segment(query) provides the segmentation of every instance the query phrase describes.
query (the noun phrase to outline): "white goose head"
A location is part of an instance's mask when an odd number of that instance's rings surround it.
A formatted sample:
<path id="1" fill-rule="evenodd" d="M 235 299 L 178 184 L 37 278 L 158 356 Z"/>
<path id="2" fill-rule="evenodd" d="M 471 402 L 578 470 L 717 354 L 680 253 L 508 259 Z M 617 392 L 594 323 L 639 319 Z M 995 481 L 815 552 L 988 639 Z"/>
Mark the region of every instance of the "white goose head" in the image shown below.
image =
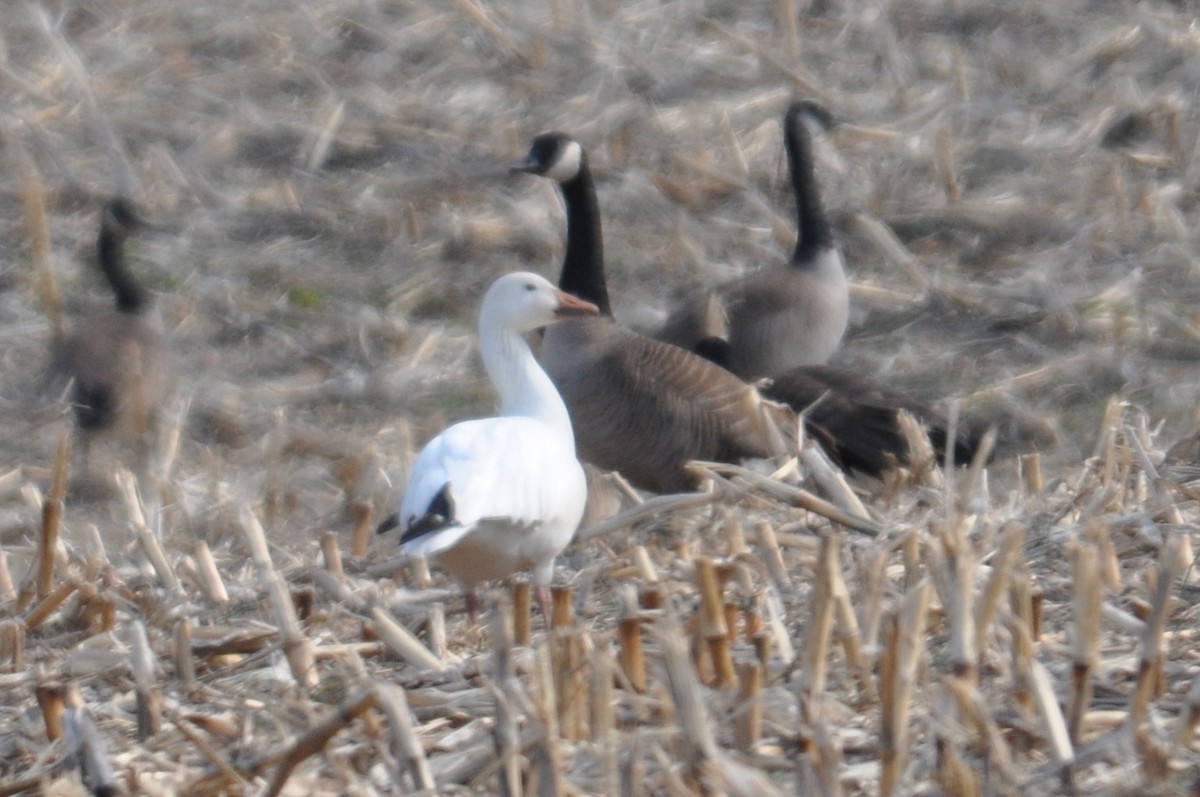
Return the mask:
<path id="1" fill-rule="evenodd" d="M 570 436 L 570 420 L 560 395 L 535 359 L 523 335 L 536 329 L 550 325 L 568 316 L 595 315 L 598 311 L 595 306 L 562 292 L 540 275 L 527 272 L 516 272 L 497 279 L 485 295 L 480 312 L 479 339 L 485 367 L 499 395 L 501 415 L 532 417 L 566 432 Z"/>
<path id="2" fill-rule="evenodd" d="M 594 315 L 598 312 L 596 306 L 572 296 L 558 289 L 542 276 L 531 272 L 514 272 L 497 279 L 485 294 L 480 313 L 482 329 L 505 329 L 520 333 L 530 332 L 571 316 Z"/>

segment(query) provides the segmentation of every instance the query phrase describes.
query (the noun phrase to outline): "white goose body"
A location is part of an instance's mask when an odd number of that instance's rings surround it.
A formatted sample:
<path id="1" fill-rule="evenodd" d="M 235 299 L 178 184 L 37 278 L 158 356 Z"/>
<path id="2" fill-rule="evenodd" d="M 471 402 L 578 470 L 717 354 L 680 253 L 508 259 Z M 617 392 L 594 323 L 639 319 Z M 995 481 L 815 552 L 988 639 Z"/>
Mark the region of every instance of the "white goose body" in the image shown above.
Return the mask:
<path id="1" fill-rule="evenodd" d="M 401 541 L 407 553 L 432 557 L 464 586 L 470 598 L 476 584 L 531 569 L 545 611 L 554 559 L 569 543 L 581 519 L 586 499 L 586 479 L 576 455 L 570 419 L 561 398 L 521 335 L 570 315 L 594 314 L 597 308 L 560 292 L 539 275 L 521 272 L 500 277 L 486 294 L 480 314 L 479 335 L 484 364 L 501 400 L 500 416 L 461 422 L 446 429 L 426 445 L 415 462 L 397 518 L 404 532 Z"/>

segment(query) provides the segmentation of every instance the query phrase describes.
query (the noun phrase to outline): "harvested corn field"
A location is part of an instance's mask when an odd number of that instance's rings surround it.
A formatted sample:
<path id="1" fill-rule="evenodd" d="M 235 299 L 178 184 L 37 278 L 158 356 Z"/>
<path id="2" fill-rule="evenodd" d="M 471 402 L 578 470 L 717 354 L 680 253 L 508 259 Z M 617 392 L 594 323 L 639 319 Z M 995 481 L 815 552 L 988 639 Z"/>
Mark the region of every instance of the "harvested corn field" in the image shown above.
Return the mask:
<path id="1" fill-rule="evenodd" d="M 1200 794 L 1197 526 L 1200 267 L 1196 259 L 1200 44 L 1187 4 L 871 1 L 864 3 L 523 2 L 46 0 L 7 7 L 0 23 L 0 334 L 0 794 L 1048 794 Z M 588 146 L 603 219 L 610 291 L 618 318 L 644 325 L 693 289 L 786 260 L 797 234 L 779 121 L 795 98 L 816 99 L 839 122 L 816 140 L 816 174 L 852 281 L 850 333 L 833 362 L 949 407 L 952 418 L 995 431 L 993 458 L 956 469 L 938 466 L 915 432 L 913 463 L 880 481 L 839 474 L 812 445 L 776 463 L 698 464 L 706 491 L 662 498 L 619 490 L 558 560 L 552 630 L 534 610 L 525 584 L 490 589 L 481 624 L 470 622 L 456 584 L 371 532 L 395 506 L 419 447 L 447 424 L 495 410 L 474 340 L 481 294 L 500 273 L 528 269 L 556 279 L 563 254 L 563 206 L 553 183 L 508 173 L 538 132 L 564 130 Z M 175 359 L 176 389 L 141 440 L 75 436 L 65 392 L 43 380 L 53 339 L 111 301 L 93 264 L 101 210 L 111 195 L 131 197 L 148 223 L 126 246 L 132 273 L 151 290 Z"/>

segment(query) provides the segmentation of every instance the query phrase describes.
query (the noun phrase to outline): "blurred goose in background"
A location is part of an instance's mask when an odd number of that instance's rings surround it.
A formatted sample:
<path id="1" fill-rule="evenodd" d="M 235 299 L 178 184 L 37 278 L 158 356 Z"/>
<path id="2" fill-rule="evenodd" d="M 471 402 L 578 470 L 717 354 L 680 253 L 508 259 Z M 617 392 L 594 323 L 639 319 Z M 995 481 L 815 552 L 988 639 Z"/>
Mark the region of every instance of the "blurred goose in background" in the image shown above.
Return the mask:
<path id="1" fill-rule="evenodd" d="M 567 240 L 559 288 L 597 305 L 601 316 L 569 320 L 546 329 L 539 358 L 569 408 L 581 457 L 599 468 L 617 471 L 636 487 L 657 492 L 674 492 L 695 489 L 698 480 L 684 468 L 689 460 L 731 461 L 771 455 L 778 435 L 768 414 L 776 414 L 783 423 L 794 422 L 794 416 L 784 407 L 763 401 L 757 390 L 724 369 L 684 349 L 646 337 L 622 327 L 613 320 L 605 279 L 599 208 L 586 154 L 579 142 L 559 132 L 536 136 L 527 157 L 512 170 L 546 177 L 557 182 L 566 204 Z"/>
<path id="2" fill-rule="evenodd" d="M 483 299 L 479 320 L 479 339 L 483 362 L 500 398 L 499 416 L 461 422 L 446 429 L 424 447 L 415 462 L 396 518 L 403 531 L 401 543 L 408 554 L 431 557 L 455 577 L 466 592 L 468 610 L 474 619 L 479 608 L 474 589 L 478 583 L 532 568 L 537 597 L 548 624 L 550 616 L 549 586 L 556 556 L 569 544 L 583 514 L 586 497 L 585 474 L 576 456 L 570 416 L 556 389 L 537 362 L 522 335 L 570 316 L 596 314 L 596 306 L 567 295 L 538 275 L 518 271 L 495 280 Z"/>
<path id="3" fill-rule="evenodd" d="M 807 124 L 832 125 L 832 118 L 825 109 L 809 101 L 794 102 L 784 116 L 784 139 L 797 214 L 798 240 L 787 265 L 767 267 L 690 298 L 674 311 L 656 335 L 661 339 L 710 357 L 720 351 L 719 363 L 743 379 L 752 380 L 777 374 L 796 366 L 825 363 L 840 345 L 848 323 L 849 293 L 842 258 L 825 215 L 815 177 L 811 135 Z"/>
<path id="4" fill-rule="evenodd" d="M 52 385 L 69 387 L 68 397 L 85 446 L 89 437 L 108 432 L 145 443 L 147 429 L 153 427 L 158 411 L 173 385 L 173 363 L 161 320 L 148 292 L 140 286 L 126 268 L 123 249 L 129 235 L 145 225 L 130 200 L 115 197 L 102 210 L 97 247 L 97 263 L 115 297 L 115 310 L 81 320 L 70 333 L 52 344 L 48 379 Z"/>
<path id="5" fill-rule="evenodd" d="M 683 468 L 687 460 L 734 461 L 777 454 L 776 430 L 793 428 L 796 421 L 782 404 L 803 415 L 808 433 L 843 467 L 879 476 L 895 462 L 907 462 L 907 445 L 897 421 L 902 408 L 934 428 L 930 436 L 936 450 L 942 450 L 946 437 L 944 422 L 933 408 L 846 371 L 822 366 L 801 366 L 763 384 L 761 392 L 723 368 L 729 350 L 722 326 L 700 347 L 706 358 L 622 328 L 613 322 L 604 272 L 601 224 L 595 190 L 583 145 L 563 133 L 548 133 L 536 137 L 526 158 L 513 169 L 554 179 L 562 191 L 567 211 L 567 241 L 559 287 L 598 305 L 602 317 L 572 320 L 547 330 L 540 358 L 571 411 L 581 458 L 599 467 L 618 471 L 635 486 L 660 493 L 694 489 L 697 480 Z M 963 429 L 956 440 L 956 461 L 966 463 L 974 452 L 974 442 Z"/>

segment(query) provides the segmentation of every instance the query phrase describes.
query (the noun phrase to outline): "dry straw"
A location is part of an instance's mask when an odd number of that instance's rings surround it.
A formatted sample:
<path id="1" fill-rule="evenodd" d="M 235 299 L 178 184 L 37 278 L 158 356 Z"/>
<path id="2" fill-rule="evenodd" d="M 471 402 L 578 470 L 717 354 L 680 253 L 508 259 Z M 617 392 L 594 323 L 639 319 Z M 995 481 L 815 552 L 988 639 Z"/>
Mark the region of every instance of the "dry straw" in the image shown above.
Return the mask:
<path id="1" fill-rule="evenodd" d="M 947 795 L 1180 794 L 1195 792 L 1200 698 L 1196 633 L 1197 452 L 1188 445 L 1200 385 L 1193 199 L 1200 135 L 1183 99 L 1194 95 L 1195 47 L 1187 4 L 921 2 L 728 4 L 416 2 L 256 2 L 231 15 L 220 3 L 18 4 L 5 18 L 3 152 L 0 402 L 0 792 L 172 794 Z M 562 255 L 562 209 L 503 171 L 535 132 L 559 128 L 586 141 L 598 184 L 612 298 L 622 318 L 758 266 L 782 263 L 796 236 L 778 120 L 795 96 L 821 99 L 841 122 L 817 141 L 817 176 L 853 281 L 854 323 L 838 362 L 924 397 L 950 397 L 951 427 L 996 428 L 990 462 L 940 464 L 921 429 L 905 421 L 912 462 L 879 482 L 841 473 L 810 445 L 780 463 L 694 464 L 705 489 L 689 495 L 621 496 L 621 512 L 592 522 L 560 559 L 553 617 L 531 613 L 528 584 L 493 586 L 483 628 L 470 624 L 455 584 L 369 531 L 393 505 L 421 443 L 452 421 L 493 412 L 471 339 L 481 286 L 518 265 L 552 274 Z M 76 313 L 112 307 L 92 267 L 96 211 L 112 193 L 127 193 L 166 229 L 130 243 L 129 264 L 157 299 L 189 399 L 165 417 L 151 463 L 111 440 L 93 444 L 98 479 L 71 472 L 69 414 L 37 384 L 47 345 Z"/>

